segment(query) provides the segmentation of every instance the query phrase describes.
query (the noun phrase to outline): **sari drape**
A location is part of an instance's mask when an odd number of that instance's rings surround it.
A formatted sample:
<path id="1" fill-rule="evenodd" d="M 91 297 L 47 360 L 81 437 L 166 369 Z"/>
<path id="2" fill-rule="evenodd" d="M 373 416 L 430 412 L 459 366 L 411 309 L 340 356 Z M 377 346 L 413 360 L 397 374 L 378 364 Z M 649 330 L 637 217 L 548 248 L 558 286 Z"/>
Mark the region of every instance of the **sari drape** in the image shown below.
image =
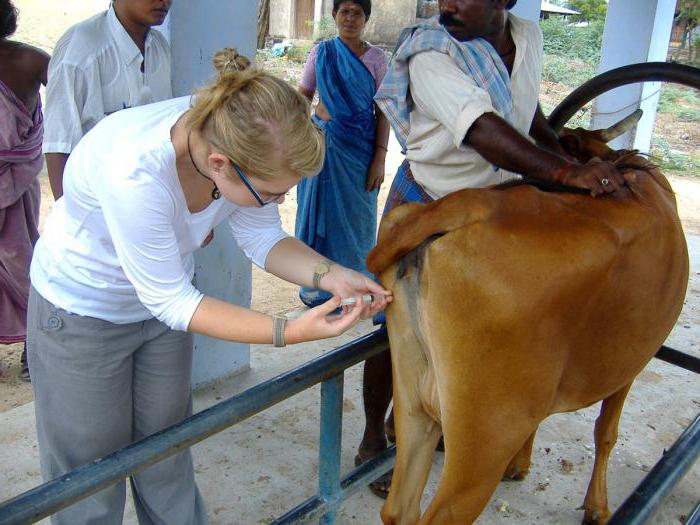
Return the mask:
<path id="1" fill-rule="evenodd" d="M 41 144 L 43 133 L 43 121 L 40 99 L 33 113 L 29 111 L 23 102 L 0 80 L 0 179 L 0 343 L 5 344 L 24 341 L 26 336 L 26 314 L 29 289 L 29 268 L 34 246 L 38 237 L 40 190 L 38 176 L 44 163 L 41 154 Z"/>
<path id="2" fill-rule="evenodd" d="M 366 67 L 338 37 L 320 44 L 316 64 L 316 74 L 319 96 L 332 118 L 328 122 L 314 116 L 314 121 L 324 131 L 326 153 L 324 166 L 318 176 L 302 180 L 298 186 L 298 203 L 295 232 L 296 237 L 329 259 L 370 276 L 366 269 L 365 260 L 376 241 L 377 191 L 368 192 L 365 188 L 368 170 L 373 159 L 376 129 L 373 98 L 376 90 L 374 78 Z M 329 294 L 310 289 L 303 288 L 299 296 L 308 305 L 320 304 L 329 298 Z"/>

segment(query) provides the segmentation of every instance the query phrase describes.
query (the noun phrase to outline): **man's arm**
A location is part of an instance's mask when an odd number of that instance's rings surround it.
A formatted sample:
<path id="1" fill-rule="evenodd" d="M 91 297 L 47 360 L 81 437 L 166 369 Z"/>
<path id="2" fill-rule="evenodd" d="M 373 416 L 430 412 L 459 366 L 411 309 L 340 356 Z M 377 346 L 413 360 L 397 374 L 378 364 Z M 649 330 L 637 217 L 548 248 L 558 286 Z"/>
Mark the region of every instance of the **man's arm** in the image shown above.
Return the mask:
<path id="1" fill-rule="evenodd" d="M 49 69 L 49 80 L 46 91 L 46 102 L 44 116 L 44 134 L 43 145 L 50 184 L 54 199 L 59 199 L 63 194 L 63 176 L 66 163 L 72 149 L 82 136 L 83 111 L 89 95 L 90 84 L 87 80 L 85 73 L 77 66 L 62 62 L 63 56 L 56 53 L 52 58 Z M 100 90 L 99 85 L 93 88 Z"/>
<path id="2" fill-rule="evenodd" d="M 63 175 L 66 163 L 69 155 L 61 153 L 46 153 L 45 156 L 49 180 L 52 193 L 55 200 L 58 200 L 63 194 Z"/>
<path id="3" fill-rule="evenodd" d="M 538 103 L 532 123 L 528 134 L 534 139 L 539 147 L 543 148 L 565 157 L 570 160 L 574 160 L 565 151 L 558 140 L 558 136 L 549 124 L 541 109 L 541 105 Z"/>
<path id="4" fill-rule="evenodd" d="M 473 79 L 460 70 L 449 56 L 436 52 L 426 52 L 415 55 L 409 63 L 412 96 L 415 104 L 450 131 L 456 145 L 461 143 L 476 150 L 485 160 L 498 167 L 527 176 L 588 190 L 594 195 L 615 191 L 624 183 L 622 177 L 611 163 L 595 161 L 582 165 L 552 151 L 539 147 L 495 113 L 489 94 L 477 86 Z"/>
<path id="5" fill-rule="evenodd" d="M 613 192 L 624 185 L 624 179 L 612 163 L 595 160 L 583 165 L 572 162 L 557 154 L 533 144 L 503 119 L 494 113 L 483 113 L 470 127 L 464 139 L 464 144 L 473 148 L 489 162 L 501 168 L 538 179 L 551 181 L 588 190 L 594 195 Z M 603 184 L 603 179 L 607 179 L 607 183 Z"/>

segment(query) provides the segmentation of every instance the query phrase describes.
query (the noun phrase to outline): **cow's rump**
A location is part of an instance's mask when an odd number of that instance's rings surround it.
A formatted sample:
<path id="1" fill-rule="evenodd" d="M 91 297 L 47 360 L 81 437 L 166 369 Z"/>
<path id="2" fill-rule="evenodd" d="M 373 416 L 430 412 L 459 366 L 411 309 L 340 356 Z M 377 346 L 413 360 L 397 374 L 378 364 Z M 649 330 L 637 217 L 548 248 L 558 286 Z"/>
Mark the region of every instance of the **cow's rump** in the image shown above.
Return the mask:
<path id="1" fill-rule="evenodd" d="M 402 488 L 394 486 L 383 515 L 387 523 L 415 523 L 415 489 L 405 487 L 425 463 L 416 459 L 404 466 L 401 457 L 423 458 L 441 424 L 447 452 L 441 485 L 424 519 L 426 523 L 465 523 L 474 519 L 490 495 L 509 462 L 526 453 L 529 466 L 529 447 L 539 422 L 551 413 L 577 409 L 604 399 L 611 399 L 608 420 L 615 422 L 630 383 L 663 342 L 679 315 L 687 283 L 688 263 L 685 240 L 676 211 L 675 199 L 666 179 L 653 168 L 636 172 L 636 180 L 617 194 L 595 198 L 578 193 L 545 191 L 529 185 L 459 191 L 427 205 L 410 204 L 398 207 L 382 220 L 378 245 L 368 257 L 368 269 L 380 275 L 383 285 L 394 291 L 395 301 L 386 311 L 391 346 L 399 456 L 395 478 Z M 600 513 L 608 504 L 590 490 L 586 515 Z M 469 471 L 488 489 L 468 488 Z"/>

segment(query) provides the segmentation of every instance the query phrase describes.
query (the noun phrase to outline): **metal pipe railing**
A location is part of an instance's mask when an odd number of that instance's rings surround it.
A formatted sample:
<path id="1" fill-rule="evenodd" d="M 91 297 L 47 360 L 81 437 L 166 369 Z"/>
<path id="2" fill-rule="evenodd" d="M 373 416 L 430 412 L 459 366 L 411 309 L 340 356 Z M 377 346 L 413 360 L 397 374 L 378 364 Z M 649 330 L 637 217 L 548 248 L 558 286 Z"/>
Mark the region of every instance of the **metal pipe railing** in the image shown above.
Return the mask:
<path id="1" fill-rule="evenodd" d="M 669 448 L 636 489 L 614 513 L 607 525 L 642 525 L 649 522 L 661 504 L 675 486 L 693 465 L 700 454 L 700 415 L 698 415 L 692 424 L 681 434 L 676 442 Z"/>
<path id="2" fill-rule="evenodd" d="M 393 468 L 395 460 L 396 450 L 395 444 L 352 471 L 340 481 L 340 487 L 342 491 L 342 499 L 346 499 Z M 270 523 L 270 525 L 289 525 L 312 520 L 327 515 L 328 511 L 335 505 L 339 506 L 342 500 L 337 500 L 334 502 L 324 501 L 320 495 L 315 495 Z"/>
<path id="3" fill-rule="evenodd" d="M 393 467 L 396 451 L 393 446 L 340 479 L 340 461 L 344 370 L 389 348 L 386 331 L 380 329 L 207 409 L 169 428 L 65 475 L 17 496 L 0 505 L 0 525 L 32 523 L 50 515 L 98 491 L 180 451 L 322 381 L 319 477 L 319 493 L 277 519 L 274 524 L 286 524 L 318 518 L 322 524 L 333 524 L 342 501 Z M 700 415 L 656 465 L 640 485 L 611 518 L 609 525 L 640 525 L 647 522 L 670 491 L 692 465 L 700 453 Z M 698 358 L 662 346 L 656 357 L 692 371 L 698 371 Z M 689 523 L 700 522 L 700 504 L 689 517 Z"/>
<path id="4" fill-rule="evenodd" d="M 346 369 L 389 348 L 385 330 L 378 330 L 342 346 L 303 365 L 249 389 L 242 393 L 194 415 L 175 425 L 100 459 L 85 465 L 61 477 L 38 486 L 5 502 L 0 505 L 0 525 L 19 525 L 38 521 L 147 467 L 179 452 L 249 417 L 322 381 L 339 375 Z"/>
<path id="5" fill-rule="evenodd" d="M 693 510 L 688 516 L 685 522 L 685 525 L 700 525 L 700 503 L 699 501 Z"/>
<path id="6" fill-rule="evenodd" d="M 657 358 L 668 363 L 672 364 L 693 372 L 700 374 L 700 359 L 691 355 L 687 354 L 666 346 L 662 346 L 657 352 L 655 356 Z"/>

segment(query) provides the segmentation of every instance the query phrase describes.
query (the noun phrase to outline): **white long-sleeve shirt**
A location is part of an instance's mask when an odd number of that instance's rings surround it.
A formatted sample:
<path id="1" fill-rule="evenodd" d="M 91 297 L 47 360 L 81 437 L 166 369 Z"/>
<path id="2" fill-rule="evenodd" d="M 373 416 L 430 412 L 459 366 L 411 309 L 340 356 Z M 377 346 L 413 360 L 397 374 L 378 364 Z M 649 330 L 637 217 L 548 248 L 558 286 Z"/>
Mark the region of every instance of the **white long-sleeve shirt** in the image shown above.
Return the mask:
<path id="1" fill-rule="evenodd" d="M 172 98 L 170 61 L 171 57 L 167 39 L 156 29 L 150 29 L 146 37 L 144 57 L 116 16 L 113 7 L 71 27 L 58 41 L 49 64 L 44 120 L 43 152 L 69 154 L 82 137 L 107 115 L 123 109 L 160 101 Z M 145 68 L 141 72 L 142 61 Z"/>
<path id="2" fill-rule="evenodd" d="M 227 220 L 237 243 L 254 263 L 263 268 L 269 250 L 287 235 L 282 229 L 277 205 L 271 204 L 263 208 L 240 207 L 224 198 L 214 201 L 202 212 L 189 212 L 177 175 L 175 150 L 171 141 L 171 128 L 190 105 L 190 96 L 171 100 L 121 111 L 103 120 L 82 139 L 68 159 L 64 177 L 64 195 L 55 205 L 35 249 L 30 271 L 32 284 L 43 297 L 57 306 L 75 314 L 94 317 L 119 324 L 141 321 L 154 316 L 175 330 L 185 330 L 203 296 L 192 284 L 194 272 L 193 252 L 198 249 L 209 232 L 220 222 Z"/>
<path id="3" fill-rule="evenodd" d="M 462 142 L 473 123 L 483 114 L 489 112 L 496 113 L 488 93 L 476 85 L 475 81 L 460 69 L 448 55 L 435 51 L 428 51 L 414 55 L 409 62 L 410 89 L 414 107 L 410 114 L 410 131 L 407 142 L 407 155 L 414 178 L 435 199 L 461 189 L 482 187 L 503 182 L 515 176 L 504 169 L 497 170 L 476 151 Z M 527 137 L 537 107 L 542 67 L 542 34 L 538 25 L 509 14 L 511 34 L 517 48 L 511 79 L 514 127 Z"/>

